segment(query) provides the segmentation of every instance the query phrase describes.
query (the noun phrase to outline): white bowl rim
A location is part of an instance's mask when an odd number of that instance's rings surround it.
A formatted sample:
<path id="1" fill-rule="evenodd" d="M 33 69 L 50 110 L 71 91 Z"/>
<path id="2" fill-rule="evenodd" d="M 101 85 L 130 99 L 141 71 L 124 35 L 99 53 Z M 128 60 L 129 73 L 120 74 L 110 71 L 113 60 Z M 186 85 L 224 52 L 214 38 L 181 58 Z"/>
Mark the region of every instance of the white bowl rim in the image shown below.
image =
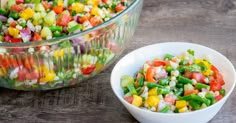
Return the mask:
<path id="1" fill-rule="evenodd" d="M 111 87 L 113 91 L 118 98 L 123 103 L 127 104 L 128 106 L 133 108 L 139 111 L 147 113 L 162 115 L 169 116 L 176 116 L 189 115 L 197 113 L 204 112 L 204 111 L 209 109 L 214 108 L 215 105 L 218 104 L 224 100 L 226 101 L 233 91 L 235 87 L 236 83 L 236 72 L 234 67 L 232 63 L 223 55 L 217 51 L 206 46 L 204 46 L 199 44 L 186 42 L 165 42 L 161 43 L 157 43 L 149 45 L 144 46 L 140 48 L 134 50 L 130 52 L 121 58 L 116 64 L 113 69 L 111 73 L 110 82 Z M 168 113 L 154 112 L 147 110 L 142 109 L 131 104 L 124 100 L 123 97 L 119 96 L 120 95 L 116 92 L 114 90 L 113 84 L 112 84 L 114 76 L 115 76 L 114 71 L 116 71 L 117 67 L 117 63 L 118 64 L 127 57 L 131 54 L 132 54 L 148 47 L 152 47 L 154 45 L 166 45 L 168 44 L 172 45 L 176 44 L 191 45 L 195 45 L 197 47 L 205 48 L 212 51 L 217 54 L 223 57 L 228 63 L 229 67 L 235 71 L 232 78 L 234 79 L 234 81 L 233 85 L 225 96 L 219 101 L 212 105 L 202 109 L 194 111 L 182 113 Z"/>

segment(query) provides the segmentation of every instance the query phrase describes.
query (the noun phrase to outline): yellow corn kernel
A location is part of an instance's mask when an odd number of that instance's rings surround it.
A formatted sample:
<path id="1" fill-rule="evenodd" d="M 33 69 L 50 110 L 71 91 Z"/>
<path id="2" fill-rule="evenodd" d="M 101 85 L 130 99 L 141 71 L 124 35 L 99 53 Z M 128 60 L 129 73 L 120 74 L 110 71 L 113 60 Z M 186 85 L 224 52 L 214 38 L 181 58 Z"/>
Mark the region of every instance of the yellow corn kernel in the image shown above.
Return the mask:
<path id="1" fill-rule="evenodd" d="M 187 102 L 184 100 L 183 100 L 176 101 L 176 105 L 175 103 L 176 108 L 180 109 L 187 106 Z"/>
<path id="2" fill-rule="evenodd" d="M 95 16 L 99 16 L 99 11 L 101 10 L 97 7 L 94 7 L 93 9 L 92 7 L 91 14 Z"/>
<path id="3" fill-rule="evenodd" d="M 63 6 L 64 5 L 64 1 L 62 0 L 58 0 L 57 6 L 58 5 L 59 6 Z"/>
<path id="4" fill-rule="evenodd" d="M 28 8 L 24 10 L 20 15 L 20 17 L 26 20 L 27 20 L 33 17 L 35 12 L 33 12 L 35 11 L 30 8 Z"/>
<path id="5" fill-rule="evenodd" d="M 149 96 L 147 100 L 147 104 L 150 106 L 152 106 L 157 107 L 160 101 L 160 98 L 156 96 Z"/>
<path id="6" fill-rule="evenodd" d="M 53 54 L 54 57 L 57 58 L 59 57 L 59 51 L 57 50 L 55 50 Z"/>
<path id="7" fill-rule="evenodd" d="M 194 62 L 195 64 L 202 63 L 207 67 L 207 70 L 203 71 L 203 74 L 207 76 L 210 75 L 211 69 L 211 64 L 208 62 L 200 59 L 196 59 Z"/>
<path id="8" fill-rule="evenodd" d="M 133 98 L 132 105 L 139 107 L 142 105 L 142 98 L 140 96 L 134 95 L 133 94 Z"/>
<path id="9" fill-rule="evenodd" d="M 19 30 L 15 28 L 9 27 L 8 30 L 9 34 L 15 38 L 17 38 L 19 34 Z"/>
<path id="10" fill-rule="evenodd" d="M 148 96 L 157 96 L 158 95 L 157 92 L 157 88 L 156 87 L 151 89 L 148 91 Z"/>
<path id="11" fill-rule="evenodd" d="M 60 57 L 63 57 L 64 55 L 64 50 L 62 48 L 58 53 L 59 58 Z"/>
<path id="12" fill-rule="evenodd" d="M 45 77 L 40 79 L 40 82 L 49 82 L 55 80 L 56 75 L 54 71 L 53 70 L 49 70 L 51 71 L 45 73 L 44 71 Z"/>
<path id="13" fill-rule="evenodd" d="M 179 109 L 179 113 L 182 113 L 187 111 L 188 109 L 186 106 L 184 107 Z"/>
<path id="14" fill-rule="evenodd" d="M 99 0 L 88 0 L 87 3 L 89 5 L 91 5 L 95 6 L 99 5 Z"/>
<path id="15" fill-rule="evenodd" d="M 5 76 L 7 74 L 5 68 L 1 68 L 0 71 L 0 76 Z"/>
<path id="16" fill-rule="evenodd" d="M 76 13 L 80 12 L 83 12 L 85 6 L 83 5 L 85 4 L 77 3 L 73 3 L 72 6 L 72 10 L 78 12 Z"/>

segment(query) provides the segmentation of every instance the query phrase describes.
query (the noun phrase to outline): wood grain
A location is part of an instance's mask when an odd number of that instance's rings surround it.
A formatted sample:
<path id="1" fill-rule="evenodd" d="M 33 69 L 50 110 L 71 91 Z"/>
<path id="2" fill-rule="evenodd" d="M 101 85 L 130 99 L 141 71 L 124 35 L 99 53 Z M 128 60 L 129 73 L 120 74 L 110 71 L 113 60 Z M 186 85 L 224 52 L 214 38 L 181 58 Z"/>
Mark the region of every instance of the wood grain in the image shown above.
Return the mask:
<path id="1" fill-rule="evenodd" d="M 220 52 L 224 55 L 236 66 L 236 6 L 236 0 L 145 0 L 142 14 L 135 35 L 127 47 L 122 56 L 131 51 L 142 46 L 161 42 L 176 41 L 184 41 L 196 43 L 204 45 L 214 49 Z M 81 83 L 77 86 L 57 90 L 40 92 L 27 92 L 15 91 L 2 88 L 0 90 L 0 122 L 23 122 L 58 123 L 73 122 L 87 123 L 96 122 L 100 123 L 109 122 L 118 123 L 133 122 L 137 122 L 127 111 L 118 100 L 112 92 L 109 82 L 110 74 L 114 65 L 114 64 L 103 72 L 95 77 Z M 235 90 L 229 99 L 220 111 L 209 123 L 232 123 L 236 121 L 236 95 Z"/>

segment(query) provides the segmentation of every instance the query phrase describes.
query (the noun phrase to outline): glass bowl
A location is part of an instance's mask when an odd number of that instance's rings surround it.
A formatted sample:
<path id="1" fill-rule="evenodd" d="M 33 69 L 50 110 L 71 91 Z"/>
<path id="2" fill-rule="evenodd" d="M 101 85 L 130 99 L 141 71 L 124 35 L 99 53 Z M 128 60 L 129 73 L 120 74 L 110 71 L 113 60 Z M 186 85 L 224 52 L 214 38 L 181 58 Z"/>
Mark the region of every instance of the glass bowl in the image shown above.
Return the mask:
<path id="1" fill-rule="evenodd" d="M 81 32 L 57 38 L 35 42 L 19 43 L 0 43 L 0 87 L 4 87 L 10 89 L 30 91 L 35 90 L 47 90 L 65 87 L 77 84 L 78 83 L 97 74 L 102 71 L 112 63 L 121 54 L 125 47 L 125 45 L 134 34 L 142 8 L 143 0 L 133 0 L 130 6 L 122 12 L 104 23 L 97 26 Z"/>

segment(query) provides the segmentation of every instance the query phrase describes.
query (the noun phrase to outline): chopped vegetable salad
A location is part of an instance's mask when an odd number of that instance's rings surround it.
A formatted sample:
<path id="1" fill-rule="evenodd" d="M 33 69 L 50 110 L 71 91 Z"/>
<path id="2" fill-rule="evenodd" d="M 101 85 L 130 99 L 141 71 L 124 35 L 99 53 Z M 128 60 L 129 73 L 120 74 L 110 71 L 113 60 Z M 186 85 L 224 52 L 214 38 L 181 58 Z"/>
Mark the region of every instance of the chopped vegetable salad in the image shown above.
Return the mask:
<path id="1" fill-rule="evenodd" d="M 155 112 L 170 113 L 178 113 L 189 112 L 205 108 L 213 104 L 222 99 L 225 95 L 225 89 L 222 87 L 225 83 L 222 75 L 218 69 L 208 60 L 204 59 L 196 58 L 193 50 L 188 50 L 182 54 L 178 56 L 174 56 L 170 54 L 166 54 L 163 60 L 159 59 L 155 59 L 151 61 L 146 61 L 144 64 L 135 76 L 125 75 L 121 77 L 121 86 L 124 92 L 124 99 L 129 103 L 140 108 L 148 110 Z"/>

